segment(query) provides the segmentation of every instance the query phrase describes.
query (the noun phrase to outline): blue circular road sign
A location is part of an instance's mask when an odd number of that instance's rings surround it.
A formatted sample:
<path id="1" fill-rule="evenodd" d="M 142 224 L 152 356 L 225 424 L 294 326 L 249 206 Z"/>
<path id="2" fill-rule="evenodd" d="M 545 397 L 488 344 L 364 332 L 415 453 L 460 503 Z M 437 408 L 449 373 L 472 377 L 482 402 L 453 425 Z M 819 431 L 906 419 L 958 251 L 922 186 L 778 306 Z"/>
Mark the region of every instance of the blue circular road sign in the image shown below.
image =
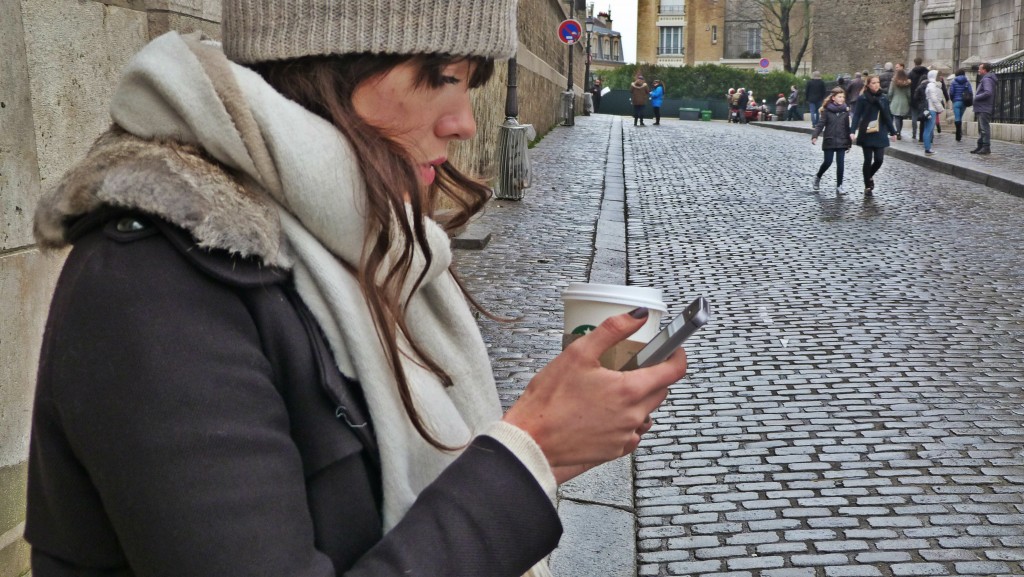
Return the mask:
<path id="1" fill-rule="evenodd" d="M 583 32 L 583 26 L 578 20 L 568 19 L 561 22 L 558 27 L 558 36 L 561 41 L 566 44 L 569 45 L 575 44 L 581 37 Z"/>

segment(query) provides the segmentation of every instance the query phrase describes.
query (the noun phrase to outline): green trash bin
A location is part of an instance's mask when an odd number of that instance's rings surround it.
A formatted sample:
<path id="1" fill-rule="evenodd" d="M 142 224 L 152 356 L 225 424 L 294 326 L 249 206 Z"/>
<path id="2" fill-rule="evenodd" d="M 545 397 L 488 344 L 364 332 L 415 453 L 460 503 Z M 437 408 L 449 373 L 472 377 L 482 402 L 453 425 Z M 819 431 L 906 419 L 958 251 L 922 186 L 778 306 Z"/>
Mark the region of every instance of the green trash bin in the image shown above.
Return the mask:
<path id="1" fill-rule="evenodd" d="M 710 110 L 701 110 L 701 120 L 704 121 L 710 121 L 712 118 L 712 111 Z"/>

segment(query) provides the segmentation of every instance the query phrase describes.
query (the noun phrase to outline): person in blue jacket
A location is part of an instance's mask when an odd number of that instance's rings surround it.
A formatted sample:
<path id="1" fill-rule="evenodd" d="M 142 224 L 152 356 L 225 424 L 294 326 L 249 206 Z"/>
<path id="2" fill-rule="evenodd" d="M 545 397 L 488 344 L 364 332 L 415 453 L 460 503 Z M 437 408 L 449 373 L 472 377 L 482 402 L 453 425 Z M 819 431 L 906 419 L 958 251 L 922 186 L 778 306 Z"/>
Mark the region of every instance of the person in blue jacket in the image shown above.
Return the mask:
<path id="1" fill-rule="evenodd" d="M 661 112 L 665 91 L 664 86 L 659 79 L 654 79 L 652 85 L 652 89 L 649 96 L 653 110 L 655 120 L 654 125 L 660 125 Z"/>
<path id="2" fill-rule="evenodd" d="M 966 76 L 966 71 L 963 68 L 956 70 L 954 80 L 950 83 L 949 95 L 950 99 L 953 103 L 954 121 L 955 127 L 955 140 L 959 143 L 962 139 L 962 120 L 963 114 L 969 105 L 968 100 L 973 100 L 973 91 L 970 83 Z"/>

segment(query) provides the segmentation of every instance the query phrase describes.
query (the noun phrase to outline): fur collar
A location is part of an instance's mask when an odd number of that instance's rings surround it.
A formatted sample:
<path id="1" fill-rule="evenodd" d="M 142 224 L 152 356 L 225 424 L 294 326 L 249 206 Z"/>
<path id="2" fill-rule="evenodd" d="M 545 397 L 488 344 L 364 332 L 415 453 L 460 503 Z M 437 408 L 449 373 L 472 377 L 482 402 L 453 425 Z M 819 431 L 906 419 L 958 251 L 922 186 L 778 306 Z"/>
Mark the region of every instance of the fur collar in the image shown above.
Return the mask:
<path id="1" fill-rule="evenodd" d="M 69 170 L 58 184 L 41 198 L 35 216 L 34 231 L 41 248 L 52 249 L 66 246 L 69 226 L 76 219 L 105 205 L 134 209 L 162 218 L 190 232 L 200 247 L 222 249 L 242 257 L 258 257 L 267 265 L 290 268 L 290 262 L 282 250 L 281 226 L 276 208 L 259 186 L 212 160 L 196 147 L 168 141 L 145 140 L 129 134 L 115 126 L 98 138 L 85 158 Z"/>

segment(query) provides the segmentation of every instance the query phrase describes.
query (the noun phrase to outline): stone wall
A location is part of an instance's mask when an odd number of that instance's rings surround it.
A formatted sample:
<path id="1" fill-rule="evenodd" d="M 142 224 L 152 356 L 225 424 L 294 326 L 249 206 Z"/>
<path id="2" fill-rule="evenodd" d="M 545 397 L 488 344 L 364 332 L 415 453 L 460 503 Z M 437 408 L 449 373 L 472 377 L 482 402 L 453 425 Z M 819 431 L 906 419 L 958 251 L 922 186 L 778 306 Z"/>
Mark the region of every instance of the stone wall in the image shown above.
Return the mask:
<path id="1" fill-rule="evenodd" d="M 844 0 L 840 2 L 813 2 L 812 52 L 814 68 L 825 74 L 847 73 L 873 69 L 876 63 L 895 62 L 906 62 L 908 47 L 911 41 L 913 9 L 914 0 Z"/>
<path id="2" fill-rule="evenodd" d="M 29 427 L 38 353 L 50 296 L 62 263 L 62 254 L 41 254 L 33 242 L 31 220 L 40 192 L 55 182 L 73 161 L 83 156 L 93 140 L 109 125 L 108 102 L 121 70 L 133 54 L 149 40 L 169 30 L 201 30 L 215 38 L 219 37 L 220 0 L 127 0 L 59 2 L 48 0 L 0 0 L 0 139 L 0 304 L 0 376 L 0 577 L 17 577 L 29 572 L 29 550 L 22 538 Z M 519 120 L 534 124 L 541 135 L 560 121 L 559 96 L 565 90 L 567 49 L 556 37 L 557 23 L 566 17 L 568 4 L 554 0 L 521 0 L 520 7 Z M 506 64 L 501 62 L 491 83 L 473 94 L 479 131 L 475 139 L 459 145 L 452 156 L 454 162 L 484 175 L 495 166 L 494 151 L 504 116 Z M 577 45 L 573 75 L 578 92 L 584 75 L 584 48 Z"/>

